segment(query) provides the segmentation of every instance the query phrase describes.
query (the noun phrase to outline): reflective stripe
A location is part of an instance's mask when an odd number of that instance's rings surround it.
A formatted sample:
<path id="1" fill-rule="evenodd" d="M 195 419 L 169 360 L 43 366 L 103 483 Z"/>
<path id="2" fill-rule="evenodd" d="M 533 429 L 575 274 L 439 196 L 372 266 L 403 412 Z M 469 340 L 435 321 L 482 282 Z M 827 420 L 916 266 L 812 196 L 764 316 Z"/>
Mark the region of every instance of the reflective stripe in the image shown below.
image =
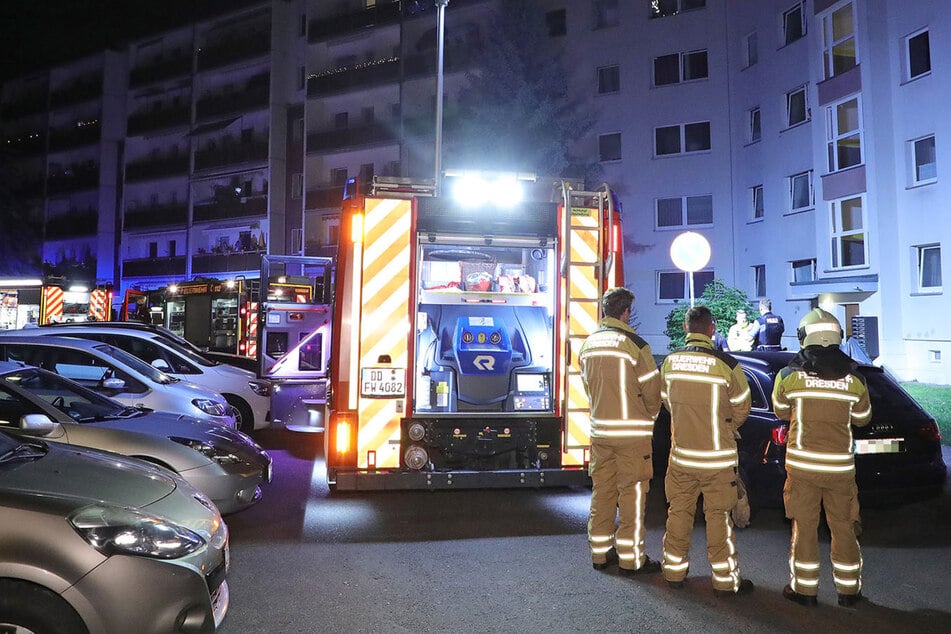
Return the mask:
<path id="1" fill-rule="evenodd" d="M 818 570 L 820 567 L 820 563 L 816 562 L 801 562 L 797 561 L 793 563 L 797 569 L 808 570 Z"/>
<path id="2" fill-rule="evenodd" d="M 837 461 L 851 461 L 854 455 L 850 453 L 836 453 L 816 452 L 806 451 L 799 448 L 787 447 L 787 453 L 803 459 L 812 459 L 820 461 L 832 462 Z"/>
<path id="3" fill-rule="evenodd" d="M 593 542 L 609 542 L 613 540 L 613 535 L 590 535 L 589 540 Z"/>
<path id="4" fill-rule="evenodd" d="M 680 454 L 689 457 L 694 457 L 699 458 L 708 457 L 713 458 L 732 457 L 736 455 L 736 450 L 729 449 L 727 450 L 695 450 L 678 447 L 672 448 L 672 453 Z"/>
<path id="5" fill-rule="evenodd" d="M 652 379 L 659 374 L 659 370 L 656 369 L 653 371 L 645 374 L 638 378 L 638 382 L 643 383 L 648 381 Z"/>
<path id="6" fill-rule="evenodd" d="M 664 568 L 668 570 L 675 571 L 679 571 L 688 569 L 689 563 L 685 562 L 684 563 L 672 564 L 665 563 Z"/>
<path id="7" fill-rule="evenodd" d="M 787 410 L 791 408 L 792 407 L 788 404 L 782 403 L 778 403 L 774 402 L 774 410 L 780 409 Z"/>
<path id="8" fill-rule="evenodd" d="M 796 578 L 796 583 L 803 586 L 816 587 L 818 586 L 819 580 L 817 579 L 805 578 L 807 579 L 800 578 Z"/>
<path id="9" fill-rule="evenodd" d="M 608 552 L 611 550 L 611 546 L 599 546 L 597 547 L 592 547 L 592 550 L 591 548 L 593 554 L 603 554 Z"/>
<path id="10" fill-rule="evenodd" d="M 739 395 L 729 400 L 733 404 L 737 404 L 742 402 L 747 399 L 750 395 L 750 389 L 747 389 Z"/>
<path id="11" fill-rule="evenodd" d="M 861 564 L 843 564 L 837 563 L 833 561 L 833 565 L 835 569 L 846 572 L 856 571 L 861 569 Z"/>
<path id="12" fill-rule="evenodd" d="M 854 471 L 854 465 L 851 464 L 839 466 L 823 465 L 817 465 L 791 460 L 787 456 L 786 464 L 789 466 L 807 471 L 822 472 L 845 472 Z"/>
<path id="13" fill-rule="evenodd" d="M 861 420 L 867 418 L 872 414 L 870 405 L 869 408 L 861 412 L 857 412 L 853 411 L 852 414 L 853 418 Z"/>
<path id="14" fill-rule="evenodd" d="M 844 579 L 833 574 L 833 578 L 836 585 L 845 586 L 857 586 L 859 583 L 859 581 L 855 579 Z"/>
<path id="15" fill-rule="evenodd" d="M 859 402 L 859 396 L 849 393 L 825 391 L 805 391 L 800 391 L 790 392 L 787 394 L 788 398 L 796 400 L 814 398 L 820 400 L 832 400 L 854 402 Z"/>
<path id="16" fill-rule="evenodd" d="M 671 461 L 678 465 L 686 467 L 709 470 L 716 470 L 733 467 L 737 466 L 737 460 L 714 462 L 702 462 L 683 459 L 673 455 L 671 455 Z"/>
<path id="17" fill-rule="evenodd" d="M 642 437 L 651 438 L 653 434 L 651 431 L 630 431 L 608 430 L 598 430 L 592 429 L 591 434 L 591 438 L 617 438 L 632 437 L 630 438 Z"/>
<path id="18" fill-rule="evenodd" d="M 681 380 L 690 382 L 709 383 L 721 385 L 727 385 L 727 380 L 722 377 L 695 374 L 675 373 L 670 373 L 664 376 L 667 380 L 668 388 L 672 380 Z"/>

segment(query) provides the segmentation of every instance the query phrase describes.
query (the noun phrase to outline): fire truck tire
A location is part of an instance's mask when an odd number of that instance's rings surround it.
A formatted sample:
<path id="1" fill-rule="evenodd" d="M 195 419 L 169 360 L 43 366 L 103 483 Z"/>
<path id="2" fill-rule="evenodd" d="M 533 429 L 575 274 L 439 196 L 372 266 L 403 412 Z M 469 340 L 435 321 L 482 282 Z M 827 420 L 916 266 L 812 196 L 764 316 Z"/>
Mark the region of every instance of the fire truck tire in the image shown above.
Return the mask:
<path id="1" fill-rule="evenodd" d="M 253 412 L 248 404 L 238 396 L 230 394 L 225 394 L 224 396 L 227 402 L 235 408 L 237 420 L 237 427 L 241 432 L 249 433 L 254 430 L 254 419 Z"/>

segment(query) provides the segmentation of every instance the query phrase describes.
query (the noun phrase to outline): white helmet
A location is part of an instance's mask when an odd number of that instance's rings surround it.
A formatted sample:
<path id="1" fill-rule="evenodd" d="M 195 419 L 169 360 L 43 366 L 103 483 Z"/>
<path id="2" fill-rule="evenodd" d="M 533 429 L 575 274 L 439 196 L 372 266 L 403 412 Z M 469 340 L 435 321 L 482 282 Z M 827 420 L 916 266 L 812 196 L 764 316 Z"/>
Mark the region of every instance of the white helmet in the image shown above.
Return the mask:
<path id="1" fill-rule="evenodd" d="M 842 328 L 835 316 L 817 307 L 805 315 L 800 322 L 797 333 L 801 346 L 805 347 L 815 345 L 826 347 L 840 345 L 842 340 Z"/>

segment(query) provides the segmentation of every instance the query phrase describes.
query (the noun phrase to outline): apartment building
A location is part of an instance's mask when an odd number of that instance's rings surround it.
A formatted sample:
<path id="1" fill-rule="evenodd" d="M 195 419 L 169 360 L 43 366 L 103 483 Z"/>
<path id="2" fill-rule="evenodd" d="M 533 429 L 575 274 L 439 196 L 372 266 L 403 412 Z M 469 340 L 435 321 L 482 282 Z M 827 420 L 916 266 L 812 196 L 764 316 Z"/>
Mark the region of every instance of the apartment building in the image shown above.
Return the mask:
<path id="1" fill-rule="evenodd" d="M 715 277 L 741 288 L 754 300 L 768 296 L 787 323 L 786 346 L 796 349 L 795 324 L 814 305 L 828 309 L 902 378 L 951 384 L 951 328 L 942 317 L 950 306 L 942 291 L 941 247 L 949 230 L 942 208 L 950 193 L 940 167 L 947 125 L 940 113 L 945 54 L 941 43 L 951 31 L 951 7 L 937 0 L 640 0 L 540 1 L 549 33 L 561 46 L 570 89 L 595 116 L 596 124 L 577 141 L 576 153 L 596 158 L 624 205 L 627 282 L 636 294 L 637 327 L 657 352 L 666 350 L 666 315 L 690 298 L 689 277 L 670 260 L 670 243 L 685 230 L 705 235 L 713 253 L 707 267 L 693 275 L 696 296 Z M 369 181 L 374 174 L 432 177 L 434 164 L 436 10 L 433 2 L 277 0 L 241 3 L 226 15 L 135 42 L 124 53 L 111 52 L 6 84 L 3 89 L 3 139 L 18 139 L 23 189 L 45 225 L 44 259 L 95 251 L 98 276 L 125 286 L 153 287 L 197 276 L 254 276 L 260 252 L 332 255 L 338 234 L 338 206 L 348 177 Z M 495 0 L 452 0 L 446 9 L 445 108 L 447 127 L 486 33 Z M 101 96 L 77 109 L 53 107 L 52 94 L 102 66 Z M 80 192 L 63 196 L 53 176 L 94 161 L 99 179 Z M 54 131 L 99 118 L 97 143 L 61 149 Z"/>

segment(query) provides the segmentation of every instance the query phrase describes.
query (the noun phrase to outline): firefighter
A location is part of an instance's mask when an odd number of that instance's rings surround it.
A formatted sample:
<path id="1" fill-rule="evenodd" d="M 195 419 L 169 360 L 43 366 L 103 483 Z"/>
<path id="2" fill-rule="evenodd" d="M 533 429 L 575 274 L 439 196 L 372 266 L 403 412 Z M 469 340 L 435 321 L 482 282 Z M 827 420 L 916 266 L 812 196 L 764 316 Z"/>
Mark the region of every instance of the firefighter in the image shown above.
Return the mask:
<path id="1" fill-rule="evenodd" d="M 669 509 L 663 544 L 663 574 L 669 585 L 676 589 L 682 588 L 689 569 L 689 553 L 698 496 L 702 494 L 708 556 L 712 569 L 712 584 L 717 597 L 753 592 L 753 582 L 742 578 L 739 571 L 731 512 L 738 503 L 738 457 L 736 443 L 737 428 L 744 424 L 751 407 L 751 392 L 741 365 L 729 354 L 715 350 L 712 341 L 715 325 L 710 309 L 702 305 L 688 309 L 684 323 L 686 335 L 685 347 L 667 356 L 662 366 L 662 398 L 671 416 L 671 448 L 665 486 Z"/>
<path id="2" fill-rule="evenodd" d="M 602 300 L 603 319 L 598 330 L 589 335 L 579 354 L 584 386 L 590 400 L 591 450 L 589 473 L 593 483 L 588 528 L 588 537 L 593 566 L 597 570 L 603 570 L 617 558 L 621 575 L 658 572 L 661 565 L 647 556 L 644 541 L 646 531 L 644 521 L 646 498 L 653 473 L 652 456 L 653 425 L 660 408 L 660 385 L 659 372 L 648 344 L 628 325 L 635 294 L 625 288 L 613 288 L 606 291 Z"/>
<path id="3" fill-rule="evenodd" d="M 782 338 L 785 328 L 782 317 L 773 313 L 770 298 L 760 299 L 759 306 L 760 317 L 755 320 L 751 333 L 757 350 L 772 351 L 782 350 Z"/>
<path id="4" fill-rule="evenodd" d="M 839 606 L 852 606 L 861 599 L 861 554 L 855 530 L 860 517 L 854 470 L 852 425 L 861 426 L 868 424 L 872 415 L 867 387 L 854 362 L 840 350 L 842 331 L 838 319 L 818 307 L 802 318 L 797 333 L 802 348 L 776 379 L 772 396 L 775 413 L 779 418 L 790 421 L 786 453 L 786 479 L 784 497 L 786 515 L 792 522 L 790 557 L 790 584 L 784 588 L 783 597 L 802 605 L 816 606 L 820 567 L 817 530 L 823 506 L 831 535 L 831 559 Z"/>

